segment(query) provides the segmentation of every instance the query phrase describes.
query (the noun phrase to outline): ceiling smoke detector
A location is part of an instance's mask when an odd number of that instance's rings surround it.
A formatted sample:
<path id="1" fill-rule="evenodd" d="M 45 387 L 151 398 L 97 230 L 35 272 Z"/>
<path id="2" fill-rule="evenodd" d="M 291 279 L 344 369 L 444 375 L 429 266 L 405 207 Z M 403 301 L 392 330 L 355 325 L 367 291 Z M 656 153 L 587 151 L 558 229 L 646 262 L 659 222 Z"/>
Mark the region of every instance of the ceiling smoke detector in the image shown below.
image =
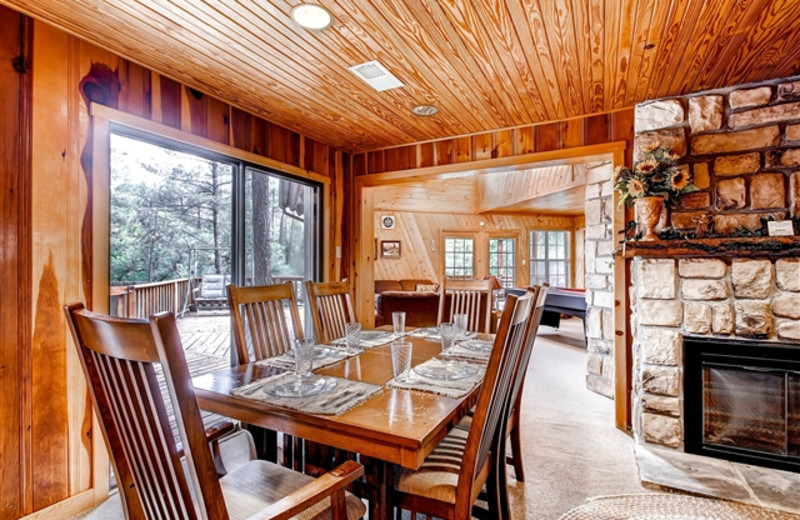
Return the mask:
<path id="1" fill-rule="evenodd" d="M 382 64 L 375 60 L 372 60 L 349 68 L 355 75 L 379 92 L 395 88 L 402 87 L 403 83 L 386 69 Z"/>
<path id="2" fill-rule="evenodd" d="M 302 27 L 311 30 L 322 30 L 327 28 L 332 24 L 333 18 L 330 12 L 321 6 L 314 4 L 299 4 L 292 9 L 291 14 L 292 19 Z"/>
<path id="3" fill-rule="evenodd" d="M 432 116 L 438 113 L 438 108 L 433 105 L 418 105 L 413 107 L 411 111 L 417 116 L 426 117 Z"/>

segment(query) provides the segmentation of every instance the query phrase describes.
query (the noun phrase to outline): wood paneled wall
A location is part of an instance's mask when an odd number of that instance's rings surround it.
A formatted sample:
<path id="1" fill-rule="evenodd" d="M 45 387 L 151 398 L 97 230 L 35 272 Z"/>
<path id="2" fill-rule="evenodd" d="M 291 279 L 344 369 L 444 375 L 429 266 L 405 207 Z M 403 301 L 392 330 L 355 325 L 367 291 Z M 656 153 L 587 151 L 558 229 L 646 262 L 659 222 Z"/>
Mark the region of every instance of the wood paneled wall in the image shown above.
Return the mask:
<path id="1" fill-rule="evenodd" d="M 26 456 L 29 446 L 29 438 L 23 425 L 29 421 L 30 375 L 26 368 L 30 363 L 31 346 L 30 327 L 31 314 L 30 285 L 30 258 L 31 246 L 30 223 L 30 153 L 29 110 L 31 99 L 30 74 L 24 74 L 23 61 L 30 58 L 30 22 L 7 8 L 0 6 L 0 191 L 0 288 L 0 400 L 0 519 L 16 518 L 22 515 L 26 508 L 24 485 L 28 476 Z"/>
<path id="2" fill-rule="evenodd" d="M 533 229 L 542 230 L 574 230 L 576 218 L 562 216 L 506 215 L 485 215 L 431 212 L 389 211 L 376 207 L 374 218 L 377 252 L 374 268 L 376 280 L 388 280 L 421 278 L 441 282 L 443 278 L 444 259 L 442 255 L 443 237 L 447 234 L 467 233 L 476 237 L 476 276 L 488 274 L 486 243 L 487 237 L 516 237 L 518 254 L 517 285 L 526 286 L 529 280 L 528 257 L 528 231 Z M 379 249 L 381 241 L 396 240 L 401 242 L 401 258 L 382 258 Z M 390 230 L 381 230 L 380 217 L 388 212 L 395 217 L 395 228 Z"/>
<path id="3" fill-rule="evenodd" d="M 496 131 L 425 142 L 355 154 L 353 158 L 354 175 L 365 175 L 463 163 L 467 169 L 470 162 L 531 154 L 618 141 L 626 141 L 626 162 L 630 164 L 632 145 L 634 117 L 632 107 L 619 111 L 542 124 L 530 125 Z"/>
<path id="4" fill-rule="evenodd" d="M 104 102 L 117 110 L 269 158 L 302 175 L 304 170 L 331 178 L 331 197 L 323 203 L 333 210 L 325 233 L 330 250 L 326 257 L 334 259 L 334 247 L 341 244 L 341 218 L 343 214 L 342 152 L 245 112 L 225 102 L 196 91 L 42 23 L 33 22 L 6 8 L 0 8 L 0 158 L 2 166 L 2 269 L 0 357 L 0 412 L 3 418 L 0 434 L 0 492 L 0 520 L 13 519 L 36 512 L 36 516 L 51 518 L 67 517 L 103 498 L 107 485 L 107 467 L 99 432 L 93 432 L 91 408 L 82 373 L 64 322 L 62 304 L 80 299 L 103 311 L 106 302 L 93 301 L 91 220 L 92 122 L 78 85 L 91 70 L 105 70 L 118 78 L 119 93 Z M 21 49 L 32 56 L 30 72 L 21 76 L 11 68 L 12 59 L 20 54 L 20 29 L 31 44 Z M 325 278 L 338 273 L 336 261 L 322 267 Z"/>

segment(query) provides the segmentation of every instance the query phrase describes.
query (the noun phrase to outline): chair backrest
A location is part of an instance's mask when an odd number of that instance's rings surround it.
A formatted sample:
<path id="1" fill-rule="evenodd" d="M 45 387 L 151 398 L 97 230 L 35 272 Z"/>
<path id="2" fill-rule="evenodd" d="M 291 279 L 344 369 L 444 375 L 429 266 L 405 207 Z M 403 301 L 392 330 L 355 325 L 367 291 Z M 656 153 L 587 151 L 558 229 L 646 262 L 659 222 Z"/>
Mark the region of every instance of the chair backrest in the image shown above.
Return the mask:
<path id="1" fill-rule="evenodd" d="M 309 280 L 305 282 L 306 286 L 306 299 L 311 312 L 316 339 L 318 343 L 327 344 L 337 339 L 345 336 L 345 323 L 357 321 L 351 300 L 349 284 L 345 281 L 337 282 L 314 282 Z"/>
<path id="2" fill-rule="evenodd" d="M 510 407 L 508 411 L 509 416 L 513 410 L 519 413 L 521 403 L 522 391 L 535 340 L 542 317 L 549 288 L 548 283 L 541 286 L 535 286 L 527 291 L 534 291 L 534 309 L 526 332 L 522 351 L 517 365 L 514 370 L 515 380 L 511 388 L 508 400 Z"/>
<path id="3" fill-rule="evenodd" d="M 252 360 L 258 360 L 279 355 L 291 350 L 293 339 L 304 337 L 292 281 L 281 284 L 265 286 L 239 287 L 229 284 L 227 289 L 237 355 L 239 364 L 245 364 Z M 287 310 L 291 324 L 291 330 L 287 321 Z"/>
<path id="4" fill-rule="evenodd" d="M 445 321 L 452 321 L 454 314 L 467 314 L 467 330 L 487 333 L 491 333 L 491 324 L 493 300 L 492 295 L 494 284 L 494 277 L 484 280 L 468 280 L 446 279 L 441 290 L 437 323 L 441 323 Z"/>
<path id="5" fill-rule="evenodd" d="M 534 292 L 531 290 L 521 297 L 509 296 L 502 315 L 476 406 L 467 440 L 456 493 L 455 518 L 469 518 L 472 504 L 477 496 L 483 483 L 478 477 L 487 460 L 496 434 L 501 425 L 505 425 L 505 404 L 514 381 L 513 369 L 518 364 L 532 312 Z"/>
<path id="6" fill-rule="evenodd" d="M 113 460 L 117 482 L 128 519 L 135 520 L 173 519 L 177 518 L 223 520 L 229 518 L 206 436 L 174 318 L 170 312 L 151 317 L 149 321 L 108 317 L 87 311 L 82 304 L 65 305 L 65 311 L 91 393 L 102 431 Z M 181 463 L 179 446 L 170 427 L 166 405 L 167 399 L 171 402 L 186 459 L 189 479 Z M 163 368 L 168 393 L 163 395 L 156 377 L 156 369 L 159 365 Z M 190 485 L 194 487 L 194 501 L 189 489 Z"/>

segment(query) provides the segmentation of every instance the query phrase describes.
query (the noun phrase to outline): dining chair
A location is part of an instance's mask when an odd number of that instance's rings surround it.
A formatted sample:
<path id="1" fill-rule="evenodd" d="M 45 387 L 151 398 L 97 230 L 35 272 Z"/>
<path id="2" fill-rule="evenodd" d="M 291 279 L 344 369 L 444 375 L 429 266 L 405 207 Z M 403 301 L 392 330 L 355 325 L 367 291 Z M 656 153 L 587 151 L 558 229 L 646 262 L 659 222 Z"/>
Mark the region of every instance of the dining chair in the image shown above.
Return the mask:
<path id="1" fill-rule="evenodd" d="M 498 435 L 496 442 L 497 447 L 494 453 L 496 458 L 495 463 L 497 470 L 493 475 L 497 480 L 494 486 L 489 487 L 499 494 L 495 501 L 499 503 L 499 507 L 501 518 L 510 518 L 510 509 L 507 490 L 507 465 L 513 465 L 516 479 L 520 482 L 524 481 L 524 471 L 520 431 L 521 423 L 521 411 L 522 391 L 526 378 L 527 371 L 536 337 L 543 313 L 549 285 L 544 284 L 527 289 L 535 293 L 534 300 L 535 304 L 524 337 L 521 353 L 513 370 L 513 378 L 506 401 L 506 410 L 504 414 L 505 428 L 499 430 L 505 435 Z M 510 439 L 511 445 L 511 455 L 507 455 L 507 443 Z"/>
<path id="2" fill-rule="evenodd" d="M 491 454 L 497 447 L 498 432 L 505 424 L 506 401 L 514 382 L 513 369 L 518 364 L 533 306 L 533 290 L 522 296 L 509 296 L 500 321 L 472 419 L 472 427 L 468 430 L 457 428 L 451 430 L 416 470 L 402 468 L 397 471 L 392 502 L 398 514 L 405 510 L 450 520 L 466 520 L 471 518 L 474 505 L 484 485 L 488 485 L 489 511 L 496 511 L 500 508 L 496 460 Z"/>
<path id="3" fill-rule="evenodd" d="M 495 281 L 494 276 L 484 280 L 471 280 L 445 279 L 440 295 L 437 323 L 452 321 L 454 314 L 467 314 L 467 330 L 487 333 L 491 333 L 491 327 L 493 300 L 492 293 Z"/>
<path id="4" fill-rule="evenodd" d="M 234 334 L 238 363 L 245 364 L 254 360 L 260 360 L 280 355 L 292 350 L 294 338 L 303 338 L 303 329 L 292 281 L 281 284 L 262 286 L 242 286 L 228 285 L 228 298 Z"/>
<path id="5" fill-rule="evenodd" d="M 281 284 L 262 286 L 238 286 L 231 284 L 227 286 L 227 291 L 238 364 L 244 364 L 280 355 L 292 350 L 294 338 L 303 338 L 303 330 L 292 281 Z M 250 432 L 254 438 L 259 458 L 275 461 L 278 456 L 278 432 L 251 425 L 244 425 Z M 282 442 L 283 465 L 300 469 L 301 440 L 288 435 L 283 435 Z"/>
<path id="6" fill-rule="evenodd" d="M 517 367 L 514 371 L 515 378 L 509 399 L 511 406 L 507 423 L 507 435 L 510 442 L 511 453 L 505 457 L 506 463 L 513 466 L 516 480 L 523 483 L 525 479 L 522 451 L 522 446 L 520 426 L 521 422 L 521 405 L 523 390 L 533 346 L 544 311 L 545 301 L 549 288 L 548 284 L 532 287 L 535 294 L 534 298 L 535 304 L 525 341 L 525 345 Z M 506 454 L 505 450 L 500 453 Z"/>
<path id="7" fill-rule="evenodd" d="M 318 343 L 329 344 L 333 341 L 345 336 L 345 324 L 357 321 L 351 300 L 349 283 L 345 281 L 335 282 L 314 282 L 309 280 L 305 282 L 307 303 L 310 309 L 316 339 Z"/>
<path id="8" fill-rule="evenodd" d="M 361 501 L 345 491 L 344 487 L 363 474 L 363 467 L 353 461 L 348 461 L 319 479 L 261 460 L 250 460 L 220 479 L 215 470 L 173 313 L 162 313 L 145 320 L 116 318 L 93 313 L 77 302 L 64 308 L 106 443 L 111 454 L 123 506 L 128 520 L 153 519 L 210 519 L 247 518 L 257 513 L 260 518 L 287 519 L 299 514 L 304 518 L 354 520 L 364 515 L 365 507 Z M 180 445 L 170 426 L 166 403 L 171 405 L 177 426 Z M 162 367 L 167 391 L 162 391 L 156 377 L 156 367 Z"/>

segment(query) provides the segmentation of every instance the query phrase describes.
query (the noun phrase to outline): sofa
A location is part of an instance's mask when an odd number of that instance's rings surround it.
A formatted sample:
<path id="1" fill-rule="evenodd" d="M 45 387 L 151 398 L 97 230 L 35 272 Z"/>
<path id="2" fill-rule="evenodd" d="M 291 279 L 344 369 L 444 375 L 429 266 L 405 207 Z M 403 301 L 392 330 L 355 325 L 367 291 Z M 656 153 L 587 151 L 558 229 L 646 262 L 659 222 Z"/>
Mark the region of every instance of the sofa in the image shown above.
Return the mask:
<path id="1" fill-rule="evenodd" d="M 435 326 L 437 322 L 439 295 L 437 291 L 427 290 L 417 291 L 418 286 L 430 286 L 425 289 L 430 289 L 438 285 L 433 281 L 425 279 L 404 279 L 400 280 L 375 280 L 375 326 L 392 324 L 392 312 L 399 311 L 406 311 L 406 325 L 413 327 Z"/>

